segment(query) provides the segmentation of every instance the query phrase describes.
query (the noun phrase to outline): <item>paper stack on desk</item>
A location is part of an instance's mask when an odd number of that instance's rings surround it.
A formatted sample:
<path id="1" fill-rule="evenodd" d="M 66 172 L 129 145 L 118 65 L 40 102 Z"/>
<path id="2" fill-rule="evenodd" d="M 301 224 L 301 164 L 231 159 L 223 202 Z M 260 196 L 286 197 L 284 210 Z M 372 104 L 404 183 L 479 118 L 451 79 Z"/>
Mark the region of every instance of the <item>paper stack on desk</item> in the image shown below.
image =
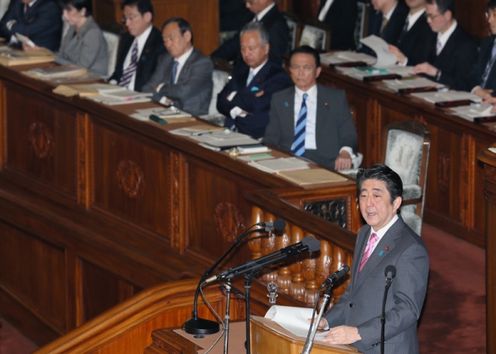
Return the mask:
<path id="1" fill-rule="evenodd" d="M 450 102 L 457 101 L 465 101 L 465 100 L 473 102 L 481 102 L 482 100 L 480 97 L 472 93 L 463 91 L 448 90 L 446 91 L 414 93 L 410 95 L 424 100 L 430 103 Z"/>
<path id="2" fill-rule="evenodd" d="M 84 76 L 88 73 L 87 69 L 79 66 L 70 64 L 64 65 L 59 65 L 47 67 L 35 68 L 23 72 L 23 74 L 31 77 L 43 80 L 50 80 L 55 79 L 66 78 L 64 79 L 76 78 Z"/>
<path id="3" fill-rule="evenodd" d="M 0 48 L 0 65 L 9 66 L 26 65 L 53 62 L 55 58 L 54 54 L 46 50 L 39 49 L 41 50 L 24 51 L 11 48 L 6 46 Z"/>
<path id="4" fill-rule="evenodd" d="M 278 158 L 255 161 L 247 163 L 251 166 L 266 172 L 271 173 L 278 173 L 282 171 L 288 171 L 305 169 L 309 167 L 308 162 L 302 159 L 295 157 L 287 157 L 285 158 Z"/>
<path id="5" fill-rule="evenodd" d="M 320 54 L 321 63 L 326 66 L 331 65 L 336 65 L 350 63 L 364 63 L 367 65 L 373 65 L 377 60 L 375 57 L 362 53 L 351 51 L 338 51 L 336 52 L 331 52 Z"/>
<path id="6" fill-rule="evenodd" d="M 391 89 L 397 92 L 407 89 L 415 89 L 432 88 L 435 90 L 445 87 L 444 85 L 428 79 L 421 77 L 414 77 L 410 78 L 403 79 L 385 80 L 381 82 Z"/>

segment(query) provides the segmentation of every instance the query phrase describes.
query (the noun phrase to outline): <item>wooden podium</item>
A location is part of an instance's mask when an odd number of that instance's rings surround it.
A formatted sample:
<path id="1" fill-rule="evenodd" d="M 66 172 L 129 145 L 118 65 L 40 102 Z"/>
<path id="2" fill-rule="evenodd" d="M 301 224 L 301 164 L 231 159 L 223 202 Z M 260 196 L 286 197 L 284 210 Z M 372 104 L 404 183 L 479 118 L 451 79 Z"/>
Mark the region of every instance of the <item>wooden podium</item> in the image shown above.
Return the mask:
<path id="1" fill-rule="evenodd" d="M 263 317 L 253 316 L 251 319 L 251 342 L 252 354 L 301 354 L 304 344 L 304 340 L 294 336 L 288 331 L 283 328 L 276 323 Z M 359 353 L 356 349 L 350 346 L 335 346 L 320 344 L 316 341 L 311 352 L 313 354 L 334 354 Z"/>

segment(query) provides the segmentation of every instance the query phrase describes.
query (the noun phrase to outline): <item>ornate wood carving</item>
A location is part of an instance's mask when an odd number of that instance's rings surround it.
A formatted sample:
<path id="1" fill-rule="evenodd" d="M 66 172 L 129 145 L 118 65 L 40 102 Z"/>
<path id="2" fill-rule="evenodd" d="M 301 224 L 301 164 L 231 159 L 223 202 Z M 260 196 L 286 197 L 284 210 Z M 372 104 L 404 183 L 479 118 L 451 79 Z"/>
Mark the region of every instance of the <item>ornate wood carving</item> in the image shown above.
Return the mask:
<path id="1" fill-rule="evenodd" d="M 54 139 L 52 130 L 44 123 L 40 121 L 35 121 L 30 124 L 29 129 L 29 136 L 28 138 L 31 145 L 36 156 L 40 159 L 44 159 L 50 156 L 53 152 Z"/>
<path id="2" fill-rule="evenodd" d="M 214 212 L 217 229 L 223 240 L 227 242 L 233 242 L 238 234 L 239 234 L 246 228 L 243 216 L 239 209 L 235 205 L 227 202 L 223 202 L 218 204 L 215 208 Z"/>
<path id="3" fill-rule="evenodd" d="M 134 199 L 143 196 L 145 188 L 145 178 L 143 170 L 138 163 L 131 160 L 123 160 L 119 162 L 116 173 L 116 177 L 120 188 L 128 197 Z"/>
<path id="4" fill-rule="evenodd" d="M 343 228 L 347 228 L 348 224 L 347 205 L 347 201 L 344 199 L 333 199 L 335 200 L 314 201 L 310 203 L 306 203 L 304 206 L 304 210 L 309 212 L 326 220 L 330 222 L 336 223 Z"/>

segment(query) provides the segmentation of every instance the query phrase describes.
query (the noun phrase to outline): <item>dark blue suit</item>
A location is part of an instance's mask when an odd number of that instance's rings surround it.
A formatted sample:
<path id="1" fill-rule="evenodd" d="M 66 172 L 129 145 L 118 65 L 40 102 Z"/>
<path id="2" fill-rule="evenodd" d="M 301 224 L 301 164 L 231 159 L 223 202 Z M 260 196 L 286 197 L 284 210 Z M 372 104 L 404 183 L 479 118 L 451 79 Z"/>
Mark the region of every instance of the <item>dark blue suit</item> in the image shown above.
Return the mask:
<path id="1" fill-rule="evenodd" d="M 166 52 L 162 38 L 161 33 L 157 28 L 153 27 L 146 41 L 141 54 L 139 58 L 136 73 L 134 91 L 141 91 L 144 84 L 146 84 L 150 79 L 157 65 L 158 58 Z M 119 81 L 123 73 L 123 67 L 125 59 L 133 43 L 135 38 L 126 31 L 120 38 L 115 70 L 109 80 Z"/>
<path id="2" fill-rule="evenodd" d="M 269 120 L 269 113 L 271 98 L 273 93 L 288 87 L 292 84 L 290 79 L 280 65 L 268 61 L 254 77 L 248 86 L 245 86 L 250 69 L 245 65 L 238 65 L 233 73 L 232 78 L 218 95 L 217 102 L 217 107 L 218 111 L 226 116 L 225 125 L 229 127 L 236 125 L 239 132 L 247 134 L 256 138 L 262 137 Z M 237 117 L 233 120 L 230 115 L 231 109 L 237 106 L 248 113 L 246 117 Z M 236 95 L 230 100 L 227 98 L 236 90 Z"/>
<path id="3" fill-rule="evenodd" d="M 392 14 L 389 20 L 385 26 L 383 32 L 380 31 L 382 24 L 383 18 L 383 14 L 379 11 L 371 12 L 369 17 L 368 30 L 368 34 L 370 35 L 374 34 L 380 37 L 390 44 L 395 44 L 398 40 L 404 26 L 405 20 L 408 14 L 408 7 L 400 0 L 397 5 Z"/>
<path id="4" fill-rule="evenodd" d="M 470 89 L 478 85 L 486 89 L 490 89 L 494 90 L 493 94 L 496 94 L 496 63 L 491 68 L 486 82 L 484 86 L 482 81 L 485 70 L 487 65 L 491 58 L 492 47 L 496 37 L 495 36 L 491 36 L 484 39 L 481 44 L 478 59 L 471 72 L 470 82 L 469 87 Z"/>
<path id="5" fill-rule="evenodd" d="M 28 6 L 26 12 L 24 12 L 24 5 L 21 0 L 12 0 L 7 11 L 0 21 L 0 37 L 10 38 L 14 33 L 19 33 L 30 38 L 37 46 L 47 48 L 55 52 L 60 45 L 62 26 L 62 14 L 61 9 L 55 0 L 38 0 L 32 6 Z M 10 30 L 5 25 L 12 20 L 16 21 Z"/>
<path id="6" fill-rule="evenodd" d="M 330 49 L 335 50 L 344 50 L 355 49 L 354 33 L 357 16 L 357 1 L 345 0 L 334 0 L 327 13 L 323 21 L 323 23 L 327 24 L 331 31 Z M 322 0 L 319 13 L 326 2 L 326 0 Z"/>
<path id="7" fill-rule="evenodd" d="M 411 28 L 407 31 L 402 31 L 396 44 L 395 44 L 408 59 L 408 65 L 413 66 L 424 62 L 429 59 L 430 51 L 429 43 L 431 43 L 433 36 L 435 39 L 436 35 L 431 29 L 427 22 L 427 18 L 425 12 L 417 20 Z"/>

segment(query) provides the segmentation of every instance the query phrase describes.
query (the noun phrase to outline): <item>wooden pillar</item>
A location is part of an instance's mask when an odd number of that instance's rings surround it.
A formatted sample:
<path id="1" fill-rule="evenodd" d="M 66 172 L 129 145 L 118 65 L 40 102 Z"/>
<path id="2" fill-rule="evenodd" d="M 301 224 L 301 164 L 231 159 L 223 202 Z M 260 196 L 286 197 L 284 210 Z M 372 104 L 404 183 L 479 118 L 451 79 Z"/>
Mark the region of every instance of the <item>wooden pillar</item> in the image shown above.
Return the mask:
<path id="1" fill-rule="evenodd" d="M 486 207 L 486 213 L 485 217 L 486 221 L 486 298 L 486 324 L 487 354 L 496 354 L 496 338 L 494 335 L 496 332 L 496 154 L 486 149 L 479 154 L 479 161 L 483 164 L 484 178 L 484 191 Z"/>

